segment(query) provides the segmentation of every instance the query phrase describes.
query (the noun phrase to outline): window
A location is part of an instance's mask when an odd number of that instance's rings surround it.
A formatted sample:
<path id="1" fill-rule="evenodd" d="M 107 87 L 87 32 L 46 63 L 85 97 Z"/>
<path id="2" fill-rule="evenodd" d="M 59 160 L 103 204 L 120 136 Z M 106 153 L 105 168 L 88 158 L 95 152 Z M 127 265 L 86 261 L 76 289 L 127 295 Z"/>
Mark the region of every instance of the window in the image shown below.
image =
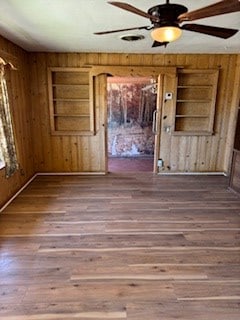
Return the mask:
<path id="1" fill-rule="evenodd" d="M 0 146 L 0 169 L 4 168 L 5 167 L 5 163 L 3 159 L 2 150 Z"/>
<path id="2" fill-rule="evenodd" d="M 5 76 L 5 66 L 8 65 L 1 57 L 0 60 L 0 168 L 3 168 L 5 165 L 6 175 L 7 178 L 14 174 L 18 167 L 13 131 L 11 116 L 10 112 L 8 96 L 7 87 Z"/>
<path id="3" fill-rule="evenodd" d="M 5 162 L 3 156 L 3 150 L 2 143 L 0 143 L 0 169 L 4 168 L 5 166 Z M 3 134 L 3 124 L 0 116 L 0 138 Z"/>

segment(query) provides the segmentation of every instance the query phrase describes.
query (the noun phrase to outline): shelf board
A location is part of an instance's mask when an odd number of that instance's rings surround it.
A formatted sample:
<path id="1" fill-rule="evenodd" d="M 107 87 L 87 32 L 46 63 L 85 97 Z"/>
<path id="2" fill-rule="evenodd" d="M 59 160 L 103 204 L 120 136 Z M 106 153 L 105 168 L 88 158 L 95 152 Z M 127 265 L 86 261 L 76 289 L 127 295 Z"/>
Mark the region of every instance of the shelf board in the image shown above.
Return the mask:
<path id="1" fill-rule="evenodd" d="M 212 85 L 178 85 L 177 88 L 183 89 L 187 88 L 186 89 L 188 88 L 189 90 L 189 88 L 196 89 L 208 88 L 212 88 Z"/>
<path id="2" fill-rule="evenodd" d="M 78 98 L 74 99 L 72 98 L 66 99 L 68 98 L 54 98 L 53 101 L 62 101 L 73 102 L 77 101 L 82 102 L 89 102 L 89 99 L 85 99 L 81 98 L 83 99 Z"/>
<path id="3" fill-rule="evenodd" d="M 52 130 L 51 133 L 52 135 L 61 136 L 65 136 L 72 135 L 77 136 L 75 135 L 84 136 L 92 136 L 96 133 L 94 131 L 78 130 L 71 131 L 69 130 L 70 131 L 64 130 Z"/>
<path id="4" fill-rule="evenodd" d="M 176 118 L 209 118 L 209 115 L 176 115 Z"/>
<path id="5" fill-rule="evenodd" d="M 210 99 L 206 99 L 202 100 L 198 99 L 200 100 L 194 100 L 196 99 L 192 100 L 180 99 L 177 99 L 176 102 L 183 103 L 187 103 L 185 102 L 190 103 L 210 103 L 211 101 Z"/>
<path id="6" fill-rule="evenodd" d="M 88 86 L 89 88 L 89 84 L 87 83 L 85 84 L 52 84 L 53 87 L 77 87 Z"/>
<path id="7" fill-rule="evenodd" d="M 178 136 L 180 135 L 183 136 L 209 136 L 213 135 L 213 132 L 207 131 L 174 131 L 170 134 Z"/>
<path id="8" fill-rule="evenodd" d="M 88 114 L 54 114 L 54 117 L 73 117 L 71 118 L 77 117 L 75 118 L 80 117 L 88 117 L 89 119 L 90 115 Z"/>

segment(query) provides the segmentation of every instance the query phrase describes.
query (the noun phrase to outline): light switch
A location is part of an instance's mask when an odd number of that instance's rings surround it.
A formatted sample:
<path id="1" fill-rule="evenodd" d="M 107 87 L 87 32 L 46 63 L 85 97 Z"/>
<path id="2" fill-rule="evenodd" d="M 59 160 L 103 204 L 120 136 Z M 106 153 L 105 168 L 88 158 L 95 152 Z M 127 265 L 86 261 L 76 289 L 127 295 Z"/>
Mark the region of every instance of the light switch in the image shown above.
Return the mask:
<path id="1" fill-rule="evenodd" d="M 165 125 L 164 130 L 166 133 L 170 133 L 171 129 L 171 127 L 170 126 L 166 126 Z"/>

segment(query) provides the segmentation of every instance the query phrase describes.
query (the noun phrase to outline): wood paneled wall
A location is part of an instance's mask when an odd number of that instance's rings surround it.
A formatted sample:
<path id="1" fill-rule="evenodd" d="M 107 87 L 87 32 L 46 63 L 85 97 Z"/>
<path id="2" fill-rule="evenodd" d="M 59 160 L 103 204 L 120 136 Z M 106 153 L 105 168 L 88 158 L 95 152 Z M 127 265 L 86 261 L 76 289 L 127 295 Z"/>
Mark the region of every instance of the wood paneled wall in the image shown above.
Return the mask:
<path id="1" fill-rule="evenodd" d="M 227 172 L 231 171 L 232 160 L 231 162 L 233 151 L 234 145 L 235 129 L 237 125 L 237 120 L 239 111 L 240 103 L 240 54 L 239 54 L 237 59 L 237 63 L 235 67 L 236 72 L 235 73 L 235 78 L 233 84 L 234 85 L 233 94 L 231 102 L 230 118 L 228 128 L 228 133 L 226 142 L 225 163 L 225 167 Z M 229 157 L 229 153 L 230 155 L 230 160 Z"/>
<path id="2" fill-rule="evenodd" d="M 104 93 L 105 88 L 102 79 L 96 84 L 99 90 L 97 102 L 96 123 L 98 130 L 96 136 L 91 137 L 71 136 L 51 136 L 50 131 L 48 104 L 47 79 L 47 67 L 83 67 L 87 65 L 103 65 L 108 66 L 113 65 L 126 66 L 130 65 L 161 66 L 179 66 L 193 69 L 216 68 L 220 69 L 214 130 L 215 134 L 209 137 L 178 137 L 175 144 L 176 148 L 174 158 L 179 160 L 177 166 L 178 170 L 186 171 L 187 166 L 197 171 L 209 171 L 228 172 L 231 155 L 230 145 L 235 128 L 228 127 L 233 123 L 231 116 L 237 107 L 236 103 L 233 98 L 240 86 L 236 85 L 236 69 L 239 68 L 238 55 L 216 54 L 209 55 L 205 54 L 197 55 L 164 54 L 154 55 L 94 53 L 37 53 L 30 56 L 31 71 L 34 144 L 34 157 L 36 172 L 73 172 L 104 172 L 105 168 L 103 158 L 104 154 L 99 146 L 102 146 L 104 116 L 106 107 Z M 199 165 L 194 167 L 196 160 Z M 193 162 L 190 166 L 189 159 Z"/>
<path id="3" fill-rule="evenodd" d="M 195 171 L 221 171 L 229 172 L 231 160 L 231 150 L 235 128 L 235 123 L 234 119 L 237 107 L 237 99 L 239 87 L 239 55 L 203 55 L 174 55 L 166 54 L 153 55 L 94 53 L 28 53 L 4 38 L 0 38 L 1 51 L 12 56 L 17 64 L 18 70 L 10 72 L 9 82 L 10 92 L 10 100 L 14 124 L 20 170 L 12 178 L 5 179 L 4 168 L 0 172 L 0 207 L 12 196 L 37 172 L 102 172 L 106 170 L 104 161 L 105 155 L 104 144 L 106 140 L 104 124 L 106 124 L 106 76 L 97 77 L 94 86 L 97 94 L 96 101 L 96 125 L 97 131 L 95 136 L 51 136 L 50 127 L 48 102 L 47 67 L 83 67 L 87 65 L 120 66 L 139 65 L 150 66 L 179 66 L 187 68 L 219 68 L 220 72 L 214 129 L 216 133 L 210 137 L 179 137 L 175 147 L 175 153 L 174 157 L 178 159 L 178 169 L 184 171 L 189 163 L 188 151 L 191 151 L 191 161 L 206 164 L 203 166 L 199 165 Z"/>
<path id="4" fill-rule="evenodd" d="M 106 76 L 98 76 L 94 84 L 96 94 L 95 107 L 96 125 L 97 131 L 95 136 L 51 136 L 50 130 L 47 77 L 47 67 L 82 67 L 91 65 L 114 66 L 150 66 L 181 67 L 194 69 L 219 68 L 220 72 L 214 129 L 216 133 L 210 137 L 179 137 L 177 143 L 174 157 L 178 159 L 178 169 L 184 171 L 190 159 L 186 157 L 187 151 L 191 151 L 192 161 L 204 162 L 205 166 L 196 168 L 196 171 L 221 171 L 229 172 L 231 160 L 232 146 L 235 128 L 234 118 L 236 114 L 237 104 L 236 98 L 239 94 L 239 81 L 240 55 L 217 54 L 213 55 L 203 54 L 199 55 L 159 54 L 121 54 L 99 53 L 28 53 L 0 36 L 1 51 L 13 57 L 13 61 L 17 64 L 18 70 L 10 72 L 9 78 L 10 100 L 16 139 L 20 170 L 9 179 L 5 178 L 4 169 L 0 170 L 0 207 L 12 196 L 37 172 L 105 172 L 105 154 L 104 145 L 106 138 L 104 124 L 106 124 Z"/>
<path id="5" fill-rule="evenodd" d="M 0 55 L 6 55 L 16 66 L 18 70 L 16 71 L 7 71 L 8 86 L 10 107 L 11 108 L 18 158 L 20 168 L 18 172 L 8 179 L 5 178 L 5 172 L 4 168 L 0 170 L 0 207 L 5 203 L 34 175 L 35 171 L 33 165 L 33 149 L 32 144 L 31 121 L 30 87 L 29 78 L 29 74 L 28 53 L 0 36 Z"/>

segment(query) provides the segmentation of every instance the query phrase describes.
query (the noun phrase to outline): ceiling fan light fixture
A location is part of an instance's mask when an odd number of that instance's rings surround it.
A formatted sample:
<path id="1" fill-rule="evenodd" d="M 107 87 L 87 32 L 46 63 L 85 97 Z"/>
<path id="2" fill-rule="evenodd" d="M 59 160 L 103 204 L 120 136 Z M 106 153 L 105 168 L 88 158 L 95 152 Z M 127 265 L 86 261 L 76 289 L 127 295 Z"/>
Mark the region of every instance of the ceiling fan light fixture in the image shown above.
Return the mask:
<path id="1" fill-rule="evenodd" d="M 151 33 L 151 37 L 156 41 L 161 42 L 172 42 L 181 37 L 182 31 L 179 27 L 173 26 L 166 26 L 162 27 L 158 27 L 154 29 Z"/>

